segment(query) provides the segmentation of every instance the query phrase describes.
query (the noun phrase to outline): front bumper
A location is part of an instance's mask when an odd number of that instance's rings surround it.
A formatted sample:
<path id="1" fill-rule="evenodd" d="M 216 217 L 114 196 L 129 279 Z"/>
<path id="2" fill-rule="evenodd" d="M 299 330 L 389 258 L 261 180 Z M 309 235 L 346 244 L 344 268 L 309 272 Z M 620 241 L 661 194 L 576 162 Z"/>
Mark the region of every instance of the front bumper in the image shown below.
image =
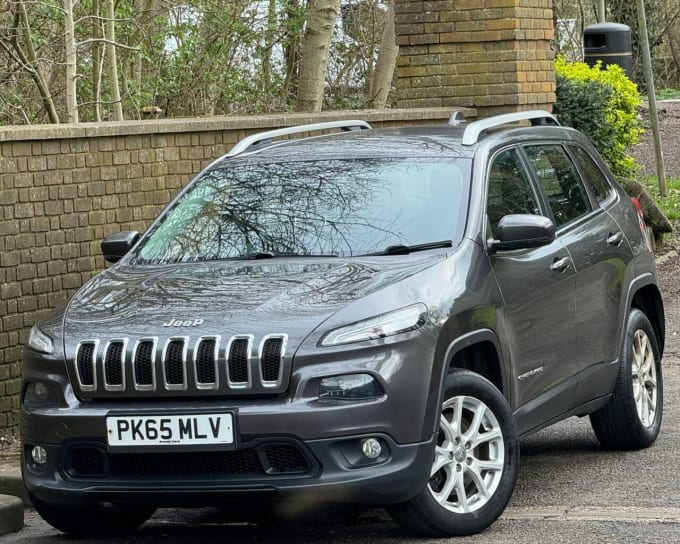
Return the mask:
<path id="1" fill-rule="evenodd" d="M 241 443 L 236 451 L 176 451 L 121 453 L 112 452 L 103 442 L 95 440 L 71 440 L 60 445 L 42 444 L 47 453 L 47 462 L 40 466 L 32 460 L 31 451 L 36 443 L 24 442 L 23 471 L 26 487 L 30 493 L 43 501 L 76 507 L 105 502 L 167 506 L 213 506 L 238 501 L 292 499 L 317 503 L 338 503 L 374 505 L 386 505 L 408 500 L 420 492 L 426 484 L 432 464 L 435 437 L 430 441 L 416 444 L 398 445 L 387 435 L 372 434 L 350 436 L 331 439 L 300 441 L 290 437 L 253 438 Z M 381 455 L 374 461 L 361 456 L 361 440 L 370 436 L 378 439 L 383 447 Z"/>

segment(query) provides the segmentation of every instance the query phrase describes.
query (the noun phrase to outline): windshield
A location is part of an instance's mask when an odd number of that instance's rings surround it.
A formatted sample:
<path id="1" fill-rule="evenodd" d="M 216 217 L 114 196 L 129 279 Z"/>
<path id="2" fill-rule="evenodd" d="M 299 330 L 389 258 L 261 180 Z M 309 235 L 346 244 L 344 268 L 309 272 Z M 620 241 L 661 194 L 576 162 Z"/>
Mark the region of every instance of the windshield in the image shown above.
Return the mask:
<path id="1" fill-rule="evenodd" d="M 204 174 L 165 214 L 142 243 L 136 254 L 137 260 L 146 263 L 170 263 L 225 259 L 255 258 L 259 256 L 302 255 L 350 256 L 379 252 L 395 245 L 413 245 L 452 240 L 457 243 L 463 229 L 468 196 L 469 159 L 371 159 L 300 161 L 265 163 L 249 161 L 225 161 Z"/>

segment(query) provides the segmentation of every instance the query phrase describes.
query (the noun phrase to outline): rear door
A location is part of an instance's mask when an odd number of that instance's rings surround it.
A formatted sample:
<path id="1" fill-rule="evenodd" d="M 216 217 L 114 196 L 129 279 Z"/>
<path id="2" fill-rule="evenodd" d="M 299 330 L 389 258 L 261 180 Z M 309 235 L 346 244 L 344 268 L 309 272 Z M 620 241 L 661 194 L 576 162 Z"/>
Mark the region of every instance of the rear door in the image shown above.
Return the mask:
<path id="1" fill-rule="evenodd" d="M 621 313 L 625 277 L 634 254 L 620 222 L 627 220 L 620 211 L 623 205 L 620 195 L 612 186 L 594 159 L 586 149 L 576 145 L 568 147 L 581 176 L 594 198 L 598 224 L 592 225 L 595 248 L 599 255 L 598 262 L 592 266 L 590 273 L 577 281 L 577 314 L 583 312 L 584 319 L 578 319 L 578 356 L 584 367 L 590 367 L 590 374 L 596 374 L 600 366 L 615 362 L 619 356 L 620 336 L 624 317 Z M 579 390 L 583 395 L 588 392 L 587 383 L 595 384 L 584 375 Z M 589 396 L 597 396 L 598 387 Z"/>
<path id="2" fill-rule="evenodd" d="M 575 293 L 575 357 L 569 364 L 571 374 L 578 374 L 579 385 L 574 400 L 574 406 L 605 394 L 609 385 L 596 378 L 597 373 L 616 357 L 618 331 L 620 326 L 618 315 L 626 266 L 631 257 L 624 235 L 605 208 L 615 203 L 617 196 L 601 184 L 607 180 L 597 179 L 598 169 L 583 148 L 573 146 L 570 151 L 558 144 L 525 145 L 524 150 L 542 187 L 556 225 L 558 239 L 568 250 L 576 272 Z M 587 185 L 583 178 L 591 180 Z"/>

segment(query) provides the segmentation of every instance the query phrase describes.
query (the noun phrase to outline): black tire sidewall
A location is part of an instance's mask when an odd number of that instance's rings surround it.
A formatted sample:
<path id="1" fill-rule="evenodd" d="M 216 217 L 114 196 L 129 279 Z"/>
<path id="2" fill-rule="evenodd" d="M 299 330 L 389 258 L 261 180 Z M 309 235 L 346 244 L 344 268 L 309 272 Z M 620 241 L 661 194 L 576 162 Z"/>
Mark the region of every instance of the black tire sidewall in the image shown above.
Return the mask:
<path id="1" fill-rule="evenodd" d="M 621 376 L 615 394 L 623 401 L 622 405 L 626 407 L 630 421 L 630 430 L 639 447 L 647 447 L 655 441 L 661 427 L 663 407 L 663 386 L 660 351 L 654 330 L 645 314 L 639 310 L 633 309 L 630 313 L 626 329 L 624 344 L 622 354 Z M 653 350 L 657 384 L 657 400 L 656 411 L 653 423 L 648 427 L 643 424 L 638 414 L 634 397 L 632 369 L 634 338 L 637 330 L 642 330 L 647 336 Z"/>

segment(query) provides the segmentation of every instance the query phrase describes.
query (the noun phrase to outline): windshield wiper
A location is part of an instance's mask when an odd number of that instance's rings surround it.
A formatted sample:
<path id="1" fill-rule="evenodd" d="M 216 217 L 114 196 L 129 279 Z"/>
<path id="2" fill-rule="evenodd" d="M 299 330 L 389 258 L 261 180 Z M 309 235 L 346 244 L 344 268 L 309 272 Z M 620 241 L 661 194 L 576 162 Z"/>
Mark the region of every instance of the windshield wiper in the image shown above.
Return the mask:
<path id="1" fill-rule="evenodd" d="M 336 254 L 329 254 L 331 253 L 323 254 L 315 254 L 293 253 L 277 253 L 274 257 L 315 257 L 313 258 L 320 257 L 333 257 L 337 258 L 339 256 Z"/>
<path id="2" fill-rule="evenodd" d="M 368 256 L 395 255 L 402 255 L 414 252 L 440 248 L 452 247 L 453 243 L 452 240 L 444 240 L 440 241 L 431 242 L 413 245 L 403 245 L 401 244 L 388 246 L 385 250 L 379 252 L 364 254 Z"/>
<path id="3" fill-rule="evenodd" d="M 253 252 L 241 256 L 236 259 L 254 259 L 252 260 L 265 259 L 273 258 L 276 256 L 272 253 L 266 252 Z"/>
<path id="4" fill-rule="evenodd" d="M 319 257 L 339 257 L 335 254 L 314 254 L 288 253 L 281 253 L 259 252 L 254 252 L 241 256 L 236 259 L 251 259 L 255 260 L 262 259 L 281 258 L 294 257 L 310 257 L 314 258 Z"/>

